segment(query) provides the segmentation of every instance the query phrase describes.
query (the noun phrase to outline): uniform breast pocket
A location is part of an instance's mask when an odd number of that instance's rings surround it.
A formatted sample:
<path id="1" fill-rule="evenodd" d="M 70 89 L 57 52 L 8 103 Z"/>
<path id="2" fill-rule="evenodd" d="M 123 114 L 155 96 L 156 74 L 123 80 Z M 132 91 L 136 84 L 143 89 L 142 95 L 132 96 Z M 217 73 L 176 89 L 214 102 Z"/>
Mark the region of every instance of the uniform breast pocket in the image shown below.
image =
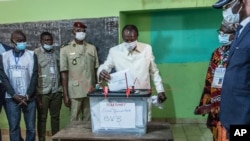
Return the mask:
<path id="1" fill-rule="evenodd" d="M 88 59 L 89 57 L 90 61 L 94 61 L 95 59 L 95 55 L 91 54 L 92 53 L 87 53 L 88 55 Z"/>
<path id="2" fill-rule="evenodd" d="M 43 59 L 39 61 L 39 66 L 38 81 L 38 87 L 43 88 L 48 87 L 49 80 L 48 82 L 47 78 L 48 80 L 48 76 L 46 74 L 50 73 L 49 72 L 47 69 L 49 68 L 45 67 L 49 65 L 49 64 L 47 60 L 45 59 Z"/>
<path id="3" fill-rule="evenodd" d="M 40 61 L 38 62 L 41 69 L 43 69 L 47 66 L 49 62 L 45 59 L 40 59 L 42 60 L 38 60 Z"/>
<path id="4" fill-rule="evenodd" d="M 79 61 L 80 55 L 78 53 L 74 54 L 72 56 L 72 53 L 69 57 L 69 64 L 76 65 L 78 64 L 80 60 Z"/>
<path id="5" fill-rule="evenodd" d="M 95 56 L 93 54 L 89 53 L 87 53 L 87 59 L 90 66 L 93 67 L 95 63 Z"/>

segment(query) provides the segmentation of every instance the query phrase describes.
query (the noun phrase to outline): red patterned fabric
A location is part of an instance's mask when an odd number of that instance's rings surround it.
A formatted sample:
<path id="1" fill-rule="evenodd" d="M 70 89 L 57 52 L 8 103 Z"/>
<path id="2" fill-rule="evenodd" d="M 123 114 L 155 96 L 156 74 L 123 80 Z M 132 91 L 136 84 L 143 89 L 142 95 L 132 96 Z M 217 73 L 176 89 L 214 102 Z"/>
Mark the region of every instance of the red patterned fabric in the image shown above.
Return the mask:
<path id="1" fill-rule="evenodd" d="M 220 98 L 221 88 L 215 88 L 211 87 L 211 86 L 213 79 L 215 69 L 220 65 L 223 65 L 221 66 L 226 67 L 227 63 L 228 51 L 229 47 L 227 46 L 221 46 L 223 47 L 216 48 L 212 54 L 207 72 L 205 80 L 205 84 L 200 100 L 199 106 L 197 106 L 195 110 L 195 114 L 202 115 L 208 114 L 207 122 L 207 126 L 211 131 L 213 133 L 214 139 L 216 141 L 218 141 L 218 131 L 217 124 L 219 121 L 218 112 L 219 114 L 220 109 L 219 104 L 220 106 Z"/>

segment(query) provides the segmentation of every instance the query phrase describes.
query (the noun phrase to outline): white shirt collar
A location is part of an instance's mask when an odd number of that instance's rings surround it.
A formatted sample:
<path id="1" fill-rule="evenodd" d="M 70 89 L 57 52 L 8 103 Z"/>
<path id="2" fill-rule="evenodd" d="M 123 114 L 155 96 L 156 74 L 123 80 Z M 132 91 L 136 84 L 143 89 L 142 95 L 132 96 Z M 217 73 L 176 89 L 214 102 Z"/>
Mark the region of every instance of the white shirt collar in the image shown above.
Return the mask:
<path id="1" fill-rule="evenodd" d="M 245 18 L 242 22 L 241 20 L 240 25 L 242 25 L 244 28 L 250 21 L 250 17 Z"/>

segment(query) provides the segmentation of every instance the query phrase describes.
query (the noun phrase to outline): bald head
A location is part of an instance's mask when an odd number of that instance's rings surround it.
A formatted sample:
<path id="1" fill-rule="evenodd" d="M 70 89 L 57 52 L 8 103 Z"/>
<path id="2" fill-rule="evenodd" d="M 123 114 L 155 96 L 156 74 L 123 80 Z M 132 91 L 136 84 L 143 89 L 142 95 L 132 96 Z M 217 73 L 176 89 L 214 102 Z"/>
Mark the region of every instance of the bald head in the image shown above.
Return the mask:
<path id="1" fill-rule="evenodd" d="M 122 35 L 123 41 L 128 42 L 132 42 L 136 40 L 137 40 L 139 34 L 138 31 L 137 27 L 134 25 L 126 25 L 122 30 Z"/>

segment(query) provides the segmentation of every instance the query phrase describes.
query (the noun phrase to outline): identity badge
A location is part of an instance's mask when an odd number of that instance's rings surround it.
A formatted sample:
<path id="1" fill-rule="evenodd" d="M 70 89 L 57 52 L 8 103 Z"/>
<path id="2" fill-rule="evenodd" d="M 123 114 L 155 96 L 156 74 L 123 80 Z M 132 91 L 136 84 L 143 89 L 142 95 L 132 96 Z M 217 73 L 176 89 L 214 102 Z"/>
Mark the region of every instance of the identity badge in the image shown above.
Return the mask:
<path id="1" fill-rule="evenodd" d="M 55 74 L 55 72 L 54 67 L 50 67 L 50 73 Z"/>
<path id="2" fill-rule="evenodd" d="M 215 70 L 213 79 L 212 83 L 212 87 L 217 88 L 221 88 L 223 83 L 225 73 L 226 69 L 227 68 L 217 67 Z"/>
<path id="3" fill-rule="evenodd" d="M 16 70 L 16 69 L 12 71 L 13 78 L 14 77 L 21 77 L 22 75 L 21 74 L 21 70 Z"/>

